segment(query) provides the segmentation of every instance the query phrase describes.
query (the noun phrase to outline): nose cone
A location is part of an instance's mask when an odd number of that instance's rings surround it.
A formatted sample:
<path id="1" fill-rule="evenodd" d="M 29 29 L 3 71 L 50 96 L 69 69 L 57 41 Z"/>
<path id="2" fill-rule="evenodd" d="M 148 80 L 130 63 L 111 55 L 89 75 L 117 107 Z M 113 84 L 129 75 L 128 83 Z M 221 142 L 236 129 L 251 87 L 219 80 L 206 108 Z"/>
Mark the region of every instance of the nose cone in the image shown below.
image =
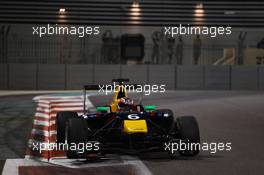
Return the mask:
<path id="1" fill-rule="evenodd" d="M 148 132 L 146 120 L 124 120 L 123 128 L 123 132 L 128 134 L 141 133 L 146 133 Z"/>

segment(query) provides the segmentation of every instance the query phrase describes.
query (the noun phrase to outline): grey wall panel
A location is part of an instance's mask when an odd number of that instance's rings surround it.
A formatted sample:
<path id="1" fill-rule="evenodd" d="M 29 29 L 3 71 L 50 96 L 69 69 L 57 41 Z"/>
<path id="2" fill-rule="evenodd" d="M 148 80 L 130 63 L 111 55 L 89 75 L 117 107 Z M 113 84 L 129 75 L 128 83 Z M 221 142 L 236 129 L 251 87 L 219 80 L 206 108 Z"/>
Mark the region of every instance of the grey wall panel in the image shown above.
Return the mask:
<path id="1" fill-rule="evenodd" d="M 81 90 L 83 86 L 84 85 L 93 84 L 93 65 L 67 65 L 67 80 L 66 78 L 67 85 L 67 89 L 72 89 Z"/>
<path id="2" fill-rule="evenodd" d="M 43 90 L 60 90 L 65 89 L 65 65 L 55 64 L 41 64 L 43 65 L 39 65 L 38 80 L 38 89 Z"/>
<path id="3" fill-rule="evenodd" d="M 204 67 L 202 66 L 177 66 L 177 81 L 176 88 L 179 89 L 203 89 L 204 87 Z"/>
<path id="4" fill-rule="evenodd" d="M 222 90 L 226 90 L 230 89 L 230 71 L 230 67 L 228 66 L 205 66 L 205 89 Z"/>
<path id="5" fill-rule="evenodd" d="M 164 84 L 166 85 L 166 89 L 169 90 L 174 90 L 175 88 L 175 66 L 173 65 L 150 65 L 149 68 L 149 83 L 151 84 L 155 84 L 159 85 Z"/>
<path id="6" fill-rule="evenodd" d="M 37 68 L 36 64 L 10 64 L 8 70 L 8 65 L 4 64 L 0 64 L 0 89 L 21 89 L 29 90 L 40 89 L 47 90 L 52 89 L 56 90 L 65 89 L 65 85 L 69 89 L 80 89 L 85 84 L 110 84 L 113 78 L 129 78 L 131 83 L 147 84 L 165 84 L 167 85 L 166 89 L 174 89 L 176 83 L 176 89 L 203 89 L 222 90 L 229 89 L 230 85 L 233 90 L 249 90 L 264 89 L 264 66 L 256 67 L 258 66 L 192 66 L 176 66 L 176 78 L 175 75 L 175 67 L 172 65 L 96 65 L 67 65 L 66 72 L 65 71 L 65 65 L 53 64 L 41 65 Z"/>
<path id="7" fill-rule="evenodd" d="M 36 64 L 10 64 L 9 67 L 9 85 L 10 89 L 15 90 L 32 90 L 36 89 L 36 71 L 37 69 Z"/>
<path id="8" fill-rule="evenodd" d="M 110 84 L 112 83 L 112 79 L 117 78 L 119 78 L 121 76 L 120 73 L 120 65 L 95 65 L 94 69 L 95 73 L 94 77 L 95 79 L 95 84 Z"/>
<path id="9" fill-rule="evenodd" d="M 7 79 L 8 73 L 7 74 L 8 69 L 7 67 L 8 65 L 6 64 L 0 64 L 0 89 L 5 90 L 8 88 L 7 82 L 8 84 L 8 77 Z"/>
<path id="10" fill-rule="evenodd" d="M 260 66 L 259 69 L 259 88 L 260 90 L 264 90 L 264 66 Z"/>
<path id="11" fill-rule="evenodd" d="M 147 65 L 122 65 L 121 68 L 121 72 L 122 78 L 128 78 L 130 79 L 130 83 L 135 84 L 147 84 Z"/>
<path id="12" fill-rule="evenodd" d="M 232 90 L 257 90 L 258 88 L 258 67 L 256 66 L 233 66 L 232 69 Z"/>

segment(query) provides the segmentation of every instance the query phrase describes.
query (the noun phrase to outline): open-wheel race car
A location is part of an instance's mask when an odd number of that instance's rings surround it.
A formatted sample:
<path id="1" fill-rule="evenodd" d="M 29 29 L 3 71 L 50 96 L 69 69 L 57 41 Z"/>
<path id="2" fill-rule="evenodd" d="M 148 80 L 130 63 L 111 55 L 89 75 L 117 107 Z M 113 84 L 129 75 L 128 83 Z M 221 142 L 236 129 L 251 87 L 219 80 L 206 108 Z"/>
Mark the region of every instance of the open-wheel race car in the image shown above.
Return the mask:
<path id="1" fill-rule="evenodd" d="M 123 84 L 129 80 L 127 79 L 117 79 L 112 81 L 118 82 L 114 93 L 112 102 L 108 105 L 104 106 L 100 106 L 96 108 L 96 112 L 89 112 L 86 108 L 86 90 L 89 89 L 86 85 L 84 91 L 84 114 L 79 116 L 76 112 L 68 111 L 58 112 L 57 115 L 56 127 L 57 131 L 57 143 L 78 144 L 82 143 L 82 146 L 89 142 L 89 148 L 81 151 L 77 146 L 76 149 L 67 149 L 66 152 L 67 158 L 88 158 L 95 155 L 99 157 L 110 153 L 127 154 L 138 154 L 151 151 L 167 151 L 173 158 L 176 154 L 170 150 L 172 149 L 164 149 L 169 146 L 175 148 L 176 144 L 182 143 L 186 143 L 195 145 L 200 143 L 200 137 L 198 124 L 196 120 L 193 116 L 182 116 L 175 119 L 173 113 L 170 109 L 157 109 L 156 106 L 144 106 L 140 104 L 134 104 L 133 100 L 128 97 L 126 88 Z M 188 147 L 188 149 L 182 150 L 177 148 L 177 152 L 183 156 L 194 156 L 198 154 L 200 150 L 195 147 Z M 95 149 L 89 149 L 93 147 Z"/>

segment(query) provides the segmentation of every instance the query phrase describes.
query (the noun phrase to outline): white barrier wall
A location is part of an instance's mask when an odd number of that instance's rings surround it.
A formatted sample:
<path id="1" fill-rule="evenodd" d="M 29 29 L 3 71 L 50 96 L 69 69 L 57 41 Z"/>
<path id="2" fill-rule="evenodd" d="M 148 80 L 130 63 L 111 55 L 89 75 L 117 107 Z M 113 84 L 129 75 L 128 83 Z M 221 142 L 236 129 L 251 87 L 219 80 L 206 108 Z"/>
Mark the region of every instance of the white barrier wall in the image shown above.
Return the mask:
<path id="1" fill-rule="evenodd" d="M 148 70 L 147 65 L 122 65 L 121 68 L 121 77 L 124 78 L 129 78 L 131 84 L 146 84 L 148 83 L 148 79 L 147 74 L 148 76 Z"/>
<path id="2" fill-rule="evenodd" d="M 179 89 L 203 89 L 204 87 L 204 67 L 202 66 L 179 66 L 175 69 L 177 69 L 177 81 L 176 88 Z"/>
<path id="3" fill-rule="evenodd" d="M 94 83 L 97 84 L 108 84 L 112 83 L 112 79 L 117 78 L 119 78 L 121 76 L 121 72 L 120 65 L 95 65 L 94 70 Z"/>
<path id="4" fill-rule="evenodd" d="M 167 90 L 171 90 L 175 89 L 175 74 L 176 74 L 175 70 L 175 66 L 171 65 L 149 65 L 149 84 L 154 84 L 158 85 L 165 84 Z"/>
<path id="5" fill-rule="evenodd" d="M 264 90 L 264 66 L 260 66 L 259 69 L 259 89 Z"/>
<path id="6" fill-rule="evenodd" d="M 67 70 L 66 72 L 67 76 L 66 81 L 66 89 L 74 89 L 78 90 L 82 89 L 84 85 L 93 84 L 94 72 L 94 66 L 92 65 L 67 65 L 66 70 Z"/>
<path id="7" fill-rule="evenodd" d="M 8 89 L 8 77 L 7 79 L 8 75 L 8 65 L 6 64 L 0 64 L 0 89 Z"/>
<path id="8" fill-rule="evenodd" d="M 205 89 L 225 90 L 231 89 L 230 88 L 231 84 L 230 83 L 231 74 L 231 70 L 230 66 L 205 66 Z"/>
<path id="9" fill-rule="evenodd" d="M 112 79 L 117 78 L 129 78 L 131 84 L 165 84 L 167 90 L 176 89 L 214 90 L 264 90 L 264 66 L 185 66 L 163 65 L 73 65 L 51 64 L 43 64 L 39 65 L 33 64 L 0 64 L 0 89 L 9 90 L 36 90 L 47 90 L 82 89 L 82 86 L 86 84 L 111 84 Z"/>
<path id="10" fill-rule="evenodd" d="M 258 67 L 254 66 L 232 66 L 232 77 L 231 84 L 232 90 L 257 90 L 258 88 L 258 77 L 259 79 L 258 71 Z"/>
<path id="11" fill-rule="evenodd" d="M 25 90 L 36 89 L 37 79 L 36 71 L 37 67 L 36 64 L 10 64 L 9 67 L 9 88 L 13 90 Z"/>
<path id="12" fill-rule="evenodd" d="M 66 84 L 65 79 L 66 74 L 65 73 L 65 69 L 66 69 L 65 65 L 55 64 L 43 64 L 38 66 L 38 89 L 41 90 L 61 90 L 65 89 Z"/>

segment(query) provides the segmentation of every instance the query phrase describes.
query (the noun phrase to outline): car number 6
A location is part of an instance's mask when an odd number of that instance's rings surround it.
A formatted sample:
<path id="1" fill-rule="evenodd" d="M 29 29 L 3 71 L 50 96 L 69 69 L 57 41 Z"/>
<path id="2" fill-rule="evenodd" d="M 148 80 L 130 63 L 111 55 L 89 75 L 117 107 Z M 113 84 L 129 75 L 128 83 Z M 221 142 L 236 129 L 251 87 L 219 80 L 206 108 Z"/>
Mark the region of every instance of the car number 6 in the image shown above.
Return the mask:
<path id="1" fill-rule="evenodd" d="M 130 114 L 129 116 L 128 114 L 128 119 L 132 120 L 136 120 L 140 118 L 137 114 Z"/>

